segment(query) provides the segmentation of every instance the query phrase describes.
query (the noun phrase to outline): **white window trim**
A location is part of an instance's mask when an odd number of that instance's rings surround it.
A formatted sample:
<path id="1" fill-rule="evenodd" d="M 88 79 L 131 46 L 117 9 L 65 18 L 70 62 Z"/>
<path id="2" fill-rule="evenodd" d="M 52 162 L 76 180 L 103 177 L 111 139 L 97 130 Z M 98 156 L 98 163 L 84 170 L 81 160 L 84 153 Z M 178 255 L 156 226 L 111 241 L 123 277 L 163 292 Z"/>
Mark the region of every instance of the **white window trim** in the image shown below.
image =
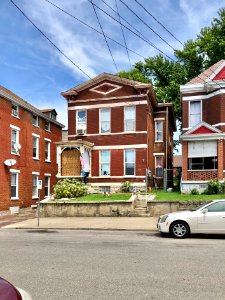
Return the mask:
<path id="1" fill-rule="evenodd" d="M 99 153 L 99 176 L 97 176 L 103 178 L 107 178 L 111 177 L 110 175 L 111 173 L 111 153 L 110 149 L 102 149 L 104 150 L 100 150 Z M 109 158 L 110 158 L 109 161 L 109 172 L 110 174 L 108 175 L 101 175 L 101 152 L 103 151 L 109 151 L 109 155 L 110 153 Z"/>
<path id="2" fill-rule="evenodd" d="M 158 152 L 155 156 L 155 177 L 158 178 L 163 178 L 163 155 L 159 154 Z M 158 157 L 162 157 L 162 177 L 160 177 L 156 176 L 156 167 L 157 169 L 156 164 L 156 159 L 157 155 Z"/>
<path id="3" fill-rule="evenodd" d="M 11 143 L 10 147 L 11 149 L 11 153 L 12 155 L 16 155 L 19 156 L 19 153 L 15 152 L 12 151 L 12 130 L 15 130 L 16 132 L 16 144 L 19 144 L 19 136 L 20 128 L 13 125 L 10 125 L 11 129 Z"/>
<path id="4" fill-rule="evenodd" d="M 20 170 L 12 169 L 10 169 L 10 190 L 11 188 L 11 174 L 16 174 L 16 196 L 14 197 L 9 198 L 12 200 L 19 200 L 19 176 Z"/>
<path id="5" fill-rule="evenodd" d="M 51 176 L 52 175 L 46 175 L 45 173 L 45 179 L 48 178 L 48 195 L 47 196 L 43 196 L 46 198 L 50 196 L 50 182 L 51 178 L 50 180 Z M 44 182 L 44 190 L 45 188 L 45 180 Z"/>
<path id="6" fill-rule="evenodd" d="M 49 177 L 53 176 L 50 174 L 52 173 L 44 173 L 44 176 Z"/>
<path id="7" fill-rule="evenodd" d="M 123 153 L 124 155 L 124 175 L 122 176 L 127 177 L 136 177 L 136 150 L 132 148 L 133 149 L 124 149 Z M 126 175 L 126 168 L 125 153 L 126 151 L 130 151 L 133 150 L 134 152 L 134 175 Z"/>
<path id="8" fill-rule="evenodd" d="M 47 144 L 48 146 L 48 157 L 49 158 L 45 159 L 45 162 L 51 162 L 51 140 L 50 139 L 46 139 L 45 137 L 44 141 L 45 139 L 45 143 L 49 143 Z"/>
<path id="9" fill-rule="evenodd" d="M 131 105 L 129 106 L 125 106 L 124 109 L 124 133 L 135 132 L 136 132 L 137 124 L 136 111 L 136 107 L 135 105 Z M 134 119 L 135 126 L 135 130 L 133 131 L 127 131 L 126 126 L 126 119 L 125 117 L 126 113 L 125 115 L 126 108 L 129 108 L 132 107 L 134 108 L 134 112 L 135 120 Z"/>
<path id="10" fill-rule="evenodd" d="M 163 127 L 164 123 L 162 119 L 154 119 L 155 121 L 155 142 L 162 143 L 163 141 Z M 162 134 L 162 139 L 160 140 L 157 139 L 157 132 L 158 134 L 157 127 L 157 123 L 160 123 L 158 122 L 162 123 L 162 132 L 161 130 Z"/>
<path id="11" fill-rule="evenodd" d="M 45 141 L 52 142 L 52 140 L 47 138 L 44 138 Z"/>
<path id="12" fill-rule="evenodd" d="M 37 154 L 35 158 L 33 155 L 33 160 L 39 160 L 40 159 L 39 156 L 39 151 L 40 145 L 39 147 L 40 139 L 40 135 L 39 135 L 32 133 L 33 138 L 36 138 L 37 142 Z M 32 148 L 33 150 L 33 147 Z"/>
<path id="13" fill-rule="evenodd" d="M 85 131 L 87 132 L 87 109 L 79 109 L 77 110 L 76 111 L 76 132 L 77 134 L 78 126 L 78 112 L 83 111 L 85 111 L 86 115 L 86 127 Z"/>
<path id="14" fill-rule="evenodd" d="M 192 128 L 197 125 L 196 123 L 194 126 L 191 126 L 190 121 L 190 107 L 192 102 L 200 102 L 200 122 L 202 122 L 202 99 L 197 99 L 199 100 L 192 100 L 188 102 L 188 124 L 189 128 Z"/>
<path id="15" fill-rule="evenodd" d="M 111 108 L 103 108 L 99 109 L 99 134 L 104 134 L 102 135 L 107 134 L 111 134 Z M 105 109 L 109 110 L 109 124 L 110 124 L 109 128 L 109 132 L 103 133 L 101 131 L 101 114 L 102 110 L 107 110 Z"/>
<path id="16" fill-rule="evenodd" d="M 19 105 L 16 104 L 12 102 L 12 106 L 18 107 L 17 108 L 17 112 L 18 114 L 16 115 L 14 115 L 11 111 L 11 115 L 16 118 L 20 119 L 19 116 L 19 109 Z"/>
<path id="17" fill-rule="evenodd" d="M 38 172 L 32 172 L 32 193 L 33 195 L 33 175 L 36 175 L 37 177 L 37 185 L 38 183 L 40 173 Z M 38 185 L 37 187 L 37 195 L 34 196 L 32 195 L 32 199 L 38 199 L 39 198 Z"/>

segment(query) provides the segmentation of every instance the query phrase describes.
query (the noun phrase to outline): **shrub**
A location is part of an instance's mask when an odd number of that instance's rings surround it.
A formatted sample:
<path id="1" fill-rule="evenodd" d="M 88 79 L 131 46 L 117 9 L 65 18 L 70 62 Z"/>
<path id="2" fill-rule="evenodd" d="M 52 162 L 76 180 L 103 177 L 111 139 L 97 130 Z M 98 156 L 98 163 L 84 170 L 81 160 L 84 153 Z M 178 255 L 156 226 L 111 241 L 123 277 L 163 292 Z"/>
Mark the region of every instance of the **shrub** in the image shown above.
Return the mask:
<path id="1" fill-rule="evenodd" d="M 195 188 L 191 190 L 191 194 L 194 195 L 198 195 L 199 193 L 199 191 Z"/>
<path id="2" fill-rule="evenodd" d="M 70 198 L 79 197 L 83 196 L 87 194 L 87 186 L 83 183 L 79 181 L 72 179 L 66 179 L 59 181 L 54 187 L 53 189 L 55 194 L 55 198 L 57 199 L 66 198 Z"/>
<path id="3" fill-rule="evenodd" d="M 121 191 L 124 192 L 129 192 L 131 187 L 134 185 L 129 181 L 126 181 L 122 183 L 121 187 Z"/>
<path id="4" fill-rule="evenodd" d="M 209 181 L 208 184 L 208 189 L 207 187 L 208 194 L 218 194 L 220 191 L 220 184 L 218 180 L 219 179 L 213 179 Z"/>

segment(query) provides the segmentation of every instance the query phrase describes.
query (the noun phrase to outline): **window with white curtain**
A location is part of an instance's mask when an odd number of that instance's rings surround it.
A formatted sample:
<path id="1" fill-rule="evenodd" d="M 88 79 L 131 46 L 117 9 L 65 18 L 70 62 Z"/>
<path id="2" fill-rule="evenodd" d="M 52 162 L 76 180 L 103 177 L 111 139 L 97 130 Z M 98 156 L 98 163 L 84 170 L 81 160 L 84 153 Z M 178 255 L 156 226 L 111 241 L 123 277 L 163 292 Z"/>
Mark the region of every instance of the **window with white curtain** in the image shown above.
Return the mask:
<path id="1" fill-rule="evenodd" d="M 192 127 L 196 125 L 202 121 L 201 112 L 201 101 L 191 101 L 190 104 L 189 109 L 190 107 L 189 116 L 189 127 Z"/>
<path id="2" fill-rule="evenodd" d="M 162 142 L 163 140 L 163 122 L 162 120 L 159 120 L 155 121 L 155 141 L 158 142 Z"/>
<path id="3" fill-rule="evenodd" d="M 105 151 L 100 151 L 100 174 L 101 176 L 105 176 L 110 175 L 110 151 L 108 150 L 103 150 Z"/>
<path id="4" fill-rule="evenodd" d="M 136 130 L 136 110 L 134 106 L 124 107 L 124 130 L 125 132 L 134 131 Z"/>
<path id="5" fill-rule="evenodd" d="M 86 111 L 85 110 L 83 111 L 77 111 L 77 130 L 83 130 L 85 132 L 87 128 L 86 122 L 87 123 Z"/>
<path id="6" fill-rule="evenodd" d="M 111 131 L 110 124 L 111 120 L 110 115 L 110 110 L 109 108 L 105 108 L 100 110 L 100 132 L 103 133 L 109 133 Z"/>
<path id="7" fill-rule="evenodd" d="M 125 175 L 135 175 L 135 150 L 125 150 Z"/>

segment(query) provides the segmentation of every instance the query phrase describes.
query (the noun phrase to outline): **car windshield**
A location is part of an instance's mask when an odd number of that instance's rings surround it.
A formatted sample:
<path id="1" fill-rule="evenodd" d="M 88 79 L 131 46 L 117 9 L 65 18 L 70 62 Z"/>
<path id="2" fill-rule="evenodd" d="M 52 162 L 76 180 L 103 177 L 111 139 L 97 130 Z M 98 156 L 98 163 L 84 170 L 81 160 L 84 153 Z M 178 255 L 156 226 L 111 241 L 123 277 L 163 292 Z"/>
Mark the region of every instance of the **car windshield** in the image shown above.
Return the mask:
<path id="1" fill-rule="evenodd" d="M 191 209 L 191 211 L 196 211 L 200 209 L 206 205 L 208 203 L 205 203 L 195 208 Z"/>

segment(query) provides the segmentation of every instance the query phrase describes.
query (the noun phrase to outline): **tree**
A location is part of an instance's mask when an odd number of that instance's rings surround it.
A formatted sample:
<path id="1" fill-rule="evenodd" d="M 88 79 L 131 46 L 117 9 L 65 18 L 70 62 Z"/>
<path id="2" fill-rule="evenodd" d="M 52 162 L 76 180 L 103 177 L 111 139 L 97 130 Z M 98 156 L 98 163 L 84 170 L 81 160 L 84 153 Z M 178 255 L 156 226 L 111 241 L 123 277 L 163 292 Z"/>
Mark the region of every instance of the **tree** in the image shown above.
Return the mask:
<path id="1" fill-rule="evenodd" d="M 143 82 L 152 82 L 155 89 L 158 102 L 173 102 L 176 117 L 180 122 L 181 118 L 180 95 L 180 85 L 186 83 L 193 78 L 197 76 L 207 68 L 220 60 L 225 58 L 225 8 L 221 8 L 218 12 L 218 18 L 214 18 L 211 24 L 211 26 L 202 28 L 199 34 L 197 35 L 196 40 L 187 40 L 184 44 L 183 50 L 175 50 L 174 54 L 177 59 L 177 62 L 171 61 L 165 58 L 161 54 L 154 57 L 145 58 L 143 62 L 137 62 L 131 70 L 127 71 L 122 71 L 118 74 L 123 77 Z"/>

